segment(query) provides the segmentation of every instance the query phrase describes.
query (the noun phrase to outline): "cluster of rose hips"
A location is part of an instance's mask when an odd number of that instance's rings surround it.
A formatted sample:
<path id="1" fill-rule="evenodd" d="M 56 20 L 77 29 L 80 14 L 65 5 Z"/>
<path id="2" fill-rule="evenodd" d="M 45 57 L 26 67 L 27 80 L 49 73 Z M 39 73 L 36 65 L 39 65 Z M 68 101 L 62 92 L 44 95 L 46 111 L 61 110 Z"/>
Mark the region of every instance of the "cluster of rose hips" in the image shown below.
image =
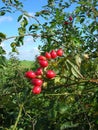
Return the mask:
<path id="1" fill-rule="evenodd" d="M 69 18 L 69 21 L 65 21 L 64 24 L 67 25 L 70 23 L 68 22 L 73 20 L 72 16 L 71 15 Z"/>
<path id="2" fill-rule="evenodd" d="M 61 47 L 60 49 L 56 50 L 52 50 L 51 52 L 46 52 L 44 56 L 42 55 L 38 56 L 37 59 L 38 62 L 40 67 L 35 71 L 30 70 L 29 72 L 28 70 L 25 74 L 25 77 L 30 79 L 31 80 L 31 84 L 33 84 L 32 93 L 36 94 L 40 94 L 42 90 L 43 82 L 44 84 L 43 78 L 42 80 L 43 74 L 46 78 L 50 79 L 54 78 L 56 75 L 56 73 L 52 70 L 49 69 L 49 70 L 44 71 L 45 68 L 49 66 L 49 64 L 48 60 L 54 59 L 59 56 L 62 56 L 63 55 L 63 51 Z"/>

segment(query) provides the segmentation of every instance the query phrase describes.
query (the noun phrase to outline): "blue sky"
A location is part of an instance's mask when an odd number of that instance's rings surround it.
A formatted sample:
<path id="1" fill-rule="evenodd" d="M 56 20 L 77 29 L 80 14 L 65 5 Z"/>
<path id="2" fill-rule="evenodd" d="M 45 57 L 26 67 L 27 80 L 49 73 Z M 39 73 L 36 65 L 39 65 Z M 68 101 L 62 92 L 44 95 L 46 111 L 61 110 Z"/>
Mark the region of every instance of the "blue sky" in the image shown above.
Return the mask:
<path id="1" fill-rule="evenodd" d="M 19 16 L 20 12 L 18 11 L 16 12 L 12 14 L 13 13 L 8 13 L 5 15 L 0 17 L 0 32 L 2 32 L 8 35 L 6 36 L 8 37 L 17 35 L 17 28 L 19 27 L 19 23 L 17 23 L 17 17 Z M 41 39 L 37 39 L 35 43 L 33 40 L 34 39 L 30 37 L 26 37 L 24 43 L 24 45 L 18 48 L 19 53 L 18 58 L 21 60 L 34 60 L 35 56 L 39 54 L 38 45 L 42 44 L 40 40 Z M 41 10 L 43 8 L 41 7 L 47 4 L 47 0 L 24 0 L 24 10 L 28 11 L 31 15 L 34 15 L 34 13 Z M 9 56 L 9 52 L 11 52 L 10 41 L 11 43 L 12 39 L 10 40 L 4 41 L 2 44 L 3 48 L 6 50 L 7 54 L 8 55 L 6 55 L 8 59 Z M 0 7 L 2 7 L 2 2 L 0 2 Z M 71 9 L 71 11 L 73 7 L 74 7 L 74 5 Z M 66 11 L 70 11 L 70 9 L 68 10 Z"/>
<path id="2" fill-rule="evenodd" d="M 19 16 L 20 12 L 18 11 L 16 12 L 12 14 L 13 13 L 8 13 L 5 15 L 0 17 L 0 32 L 2 32 L 8 35 L 6 36 L 8 37 L 17 35 L 17 28 L 19 27 L 19 23 L 17 23 L 17 17 Z M 16 56 L 21 60 L 34 60 L 35 56 L 39 54 L 38 45 L 41 44 L 40 39 L 36 40 L 36 42 L 34 42 L 32 37 L 26 37 L 24 43 L 24 45 L 18 48 L 19 53 L 20 54 Z M 47 4 L 46 1 L 47 0 L 24 0 L 24 10 L 28 11 L 29 13 L 33 15 L 36 12 L 41 10 L 43 8 L 41 7 Z M 10 41 L 11 43 L 12 39 L 10 40 L 4 41 L 1 46 L 4 46 L 2 47 L 6 50 L 7 54 L 6 55 L 8 59 L 9 57 L 9 52 L 11 52 Z M 2 7 L 3 6 L 1 1 L 0 3 L 0 7 Z"/>

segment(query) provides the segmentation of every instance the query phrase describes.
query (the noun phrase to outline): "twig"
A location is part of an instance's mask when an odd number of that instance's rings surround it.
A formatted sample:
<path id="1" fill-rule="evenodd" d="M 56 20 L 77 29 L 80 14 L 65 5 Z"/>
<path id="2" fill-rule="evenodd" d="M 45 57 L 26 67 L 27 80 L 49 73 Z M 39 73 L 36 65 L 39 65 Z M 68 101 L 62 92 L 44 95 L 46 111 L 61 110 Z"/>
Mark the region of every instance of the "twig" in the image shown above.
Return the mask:
<path id="1" fill-rule="evenodd" d="M 12 130 L 16 130 L 17 125 L 21 116 L 21 115 L 23 108 L 23 104 L 22 104 L 19 106 L 20 108 L 17 119 L 16 120 L 16 121 Z"/>
<path id="2" fill-rule="evenodd" d="M 2 40 L 2 42 L 10 39 L 23 37 L 26 36 L 39 37 L 41 37 L 41 35 L 33 34 L 27 33 L 29 34 L 27 34 L 16 36 L 7 37 L 7 38 Z"/>
<path id="3" fill-rule="evenodd" d="M 18 38 L 28 36 L 36 37 L 36 38 L 40 37 L 45 38 L 52 37 L 54 35 L 47 35 L 35 34 L 28 33 L 28 34 L 21 35 L 17 36 L 14 36 L 8 37 L 2 40 L 2 42 L 6 41 L 6 40 Z M 58 41 L 52 38 L 52 40 L 58 43 L 60 43 Z"/>

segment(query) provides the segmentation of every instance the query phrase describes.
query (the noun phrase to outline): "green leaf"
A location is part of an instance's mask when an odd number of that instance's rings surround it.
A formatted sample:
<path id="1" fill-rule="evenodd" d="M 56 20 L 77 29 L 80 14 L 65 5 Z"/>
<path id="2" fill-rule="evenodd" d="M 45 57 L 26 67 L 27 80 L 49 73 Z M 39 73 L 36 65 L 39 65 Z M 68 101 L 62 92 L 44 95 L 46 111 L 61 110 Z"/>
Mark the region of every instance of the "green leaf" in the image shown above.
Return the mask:
<path id="1" fill-rule="evenodd" d="M 73 128 L 78 126 L 79 124 L 78 123 L 74 124 L 71 122 L 66 122 L 62 124 L 60 128 L 60 130 L 64 130 L 68 128 Z"/>
<path id="2" fill-rule="evenodd" d="M 79 54 L 78 53 L 75 57 L 75 60 L 78 67 L 80 67 L 81 63 L 81 59 Z"/>
<path id="3" fill-rule="evenodd" d="M 41 13 L 39 12 L 35 12 L 37 13 L 34 15 L 38 17 Z"/>
<path id="4" fill-rule="evenodd" d="M 80 78 L 79 74 L 77 73 L 73 67 L 71 69 L 72 74 L 77 78 Z"/>
<path id="5" fill-rule="evenodd" d="M 22 19 L 23 15 L 20 15 L 17 20 L 18 22 Z"/>
<path id="6" fill-rule="evenodd" d="M 2 39 L 6 39 L 6 34 L 5 34 L 1 32 L 0 33 L 0 38 Z"/>
<path id="7" fill-rule="evenodd" d="M 93 27 L 92 25 L 91 29 L 91 33 L 92 33 L 96 30 L 94 25 Z"/>
<path id="8" fill-rule="evenodd" d="M 42 10 L 41 13 L 45 15 L 49 15 L 50 14 L 49 10 Z"/>
<path id="9" fill-rule="evenodd" d="M 19 36 L 21 37 L 16 37 L 15 42 L 13 42 L 12 41 L 11 46 L 15 48 L 16 46 L 19 47 L 24 44 L 23 39 L 24 41 L 24 36 Z"/>
<path id="10" fill-rule="evenodd" d="M 20 27 L 19 29 L 18 27 L 19 35 L 24 35 L 26 31 L 26 29 L 22 27 Z"/>
<path id="11" fill-rule="evenodd" d="M 18 4 L 19 4 L 19 1 L 18 0 L 14 0 L 15 3 Z"/>
<path id="12" fill-rule="evenodd" d="M 34 30 L 38 30 L 39 28 L 38 24 L 33 24 L 29 27 L 29 31 Z"/>
<path id="13" fill-rule="evenodd" d="M 6 59 L 5 56 L 0 56 L 0 66 L 2 69 L 4 65 L 5 67 L 6 63 Z"/>
<path id="14" fill-rule="evenodd" d="M 28 21 L 27 18 L 24 17 L 20 24 L 21 24 L 21 28 L 22 26 L 23 28 L 27 26 L 28 25 Z"/>
<path id="15" fill-rule="evenodd" d="M 16 52 L 18 55 L 19 53 L 17 49 L 13 47 L 12 50 L 12 52 Z"/>
<path id="16" fill-rule="evenodd" d="M 78 4 L 82 4 L 85 5 L 85 1 L 79 1 Z"/>
<path id="17" fill-rule="evenodd" d="M 67 9 L 70 5 L 68 2 L 65 2 L 65 6 Z"/>
<path id="18" fill-rule="evenodd" d="M 73 74 L 77 76 L 78 75 L 79 77 L 83 78 L 83 77 L 79 70 L 77 66 L 72 63 L 72 62 L 67 59 L 67 62 L 71 65 L 73 69 L 71 69 L 73 72 Z M 76 74 L 77 74 L 77 75 L 76 75 Z"/>
<path id="19" fill-rule="evenodd" d="M 17 43 L 13 42 L 9 45 L 13 48 L 14 47 L 15 49 L 16 45 L 16 44 Z"/>
<path id="20" fill-rule="evenodd" d="M 1 45 L 0 48 L 0 54 L 2 55 L 6 54 L 6 52 L 2 47 Z"/>
<path id="21" fill-rule="evenodd" d="M 67 106 L 63 104 L 64 105 L 60 105 L 59 108 L 59 113 L 62 114 L 66 114 L 64 113 L 68 114 L 69 113 L 68 108 L 68 106 Z"/>
<path id="22" fill-rule="evenodd" d="M 51 118 L 54 118 L 52 119 L 56 118 L 57 114 L 57 111 L 53 109 L 52 108 L 50 115 L 51 113 Z"/>
<path id="23" fill-rule="evenodd" d="M 5 2 L 7 0 L 2 0 L 2 2 Z"/>
<path id="24" fill-rule="evenodd" d="M 81 18 L 80 21 L 80 23 L 83 23 L 85 19 L 86 18 Z"/>
<path id="25" fill-rule="evenodd" d="M 6 14 L 4 13 L 6 12 L 2 11 L 0 12 L 0 16 L 2 16 Z"/>
<path id="26" fill-rule="evenodd" d="M 54 3 L 54 0 L 48 0 L 48 4 L 51 5 Z"/>

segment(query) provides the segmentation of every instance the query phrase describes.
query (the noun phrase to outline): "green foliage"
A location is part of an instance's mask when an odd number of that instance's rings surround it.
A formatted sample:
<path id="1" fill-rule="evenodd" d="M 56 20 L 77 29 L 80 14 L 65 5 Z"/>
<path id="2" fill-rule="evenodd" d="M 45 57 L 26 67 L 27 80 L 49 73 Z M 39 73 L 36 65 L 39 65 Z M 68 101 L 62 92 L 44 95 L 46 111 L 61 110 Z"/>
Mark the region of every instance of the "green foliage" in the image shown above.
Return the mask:
<path id="1" fill-rule="evenodd" d="M 22 60 L 24 61 L 20 61 L 20 66 L 23 68 L 28 68 L 26 69 L 34 68 L 35 64 L 34 66 L 34 61 L 30 61 Z"/>
<path id="2" fill-rule="evenodd" d="M 0 128 L 2 130 L 23 130 L 33 130 L 31 129 L 40 130 L 91 130 L 97 130 L 98 126 L 98 33 L 98 4 L 97 0 L 90 1 L 80 0 L 69 0 L 67 3 L 63 0 L 48 0 L 47 5 L 43 7 L 41 11 L 36 13 L 34 17 L 32 17 L 26 12 L 22 8 L 22 4 L 17 0 L 7 2 L 9 1 L 2 0 L 3 3 L 5 3 L 5 7 L 1 8 L 1 15 L 3 15 L 7 12 L 6 7 L 11 11 L 12 7 L 14 7 L 22 13 L 16 20 L 20 23 L 20 27 L 18 29 L 19 36 L 15 37 L 14 41 L 11 44 L 12 50 L 16 52 L 16 47 L 24 44 L 24 37 L 29 35 L 35 38 L 40 37 L 44 45 L 38 48 L 42 51 L 41 55 L 44 55 L 46 51 L 49 52 L 54 49 L 62 48 L 64 52 L 63 56 L 53 60 L 49 62 L 49 66 L 48 69 L 53 69 L 57 74 L 56 78 L 51 80 L 44 78 L 46 86 L 43 86 L 43 92 L 39 95 L 33 95 L 31 92 L 32 86 L 28 80 L 24 76 L 25 71 L 32 69 L 36 69 L 38 66 L 37 62 L 31 66 L 27 67 L 26 62 L 25 63 L 26 67 L 24 67 L 24 63 L 20 63 L 14 56 L 5 64 L 4 60 L 6 61 L 4 57 L 5 52 L 1 46 L 0 51 L 0 61 L 2 68 L 0 68 L 0 108 L 1 112 L 0 119 L 1 117 Z M 67 13 L 66 9 L 70 8 L 72 4 L 76 4 L 76 7 L 72 13 Z M 0 42 L 6 39 L 6 35 L 1 32 L 0 35 Z M 30 16 L 35 22 L 30 25 L 28 19 Z M 43 18 L 45 22 L 41 23 L 38 18 Z M 71 15 L 72 20 L 68 20 Z"/>

